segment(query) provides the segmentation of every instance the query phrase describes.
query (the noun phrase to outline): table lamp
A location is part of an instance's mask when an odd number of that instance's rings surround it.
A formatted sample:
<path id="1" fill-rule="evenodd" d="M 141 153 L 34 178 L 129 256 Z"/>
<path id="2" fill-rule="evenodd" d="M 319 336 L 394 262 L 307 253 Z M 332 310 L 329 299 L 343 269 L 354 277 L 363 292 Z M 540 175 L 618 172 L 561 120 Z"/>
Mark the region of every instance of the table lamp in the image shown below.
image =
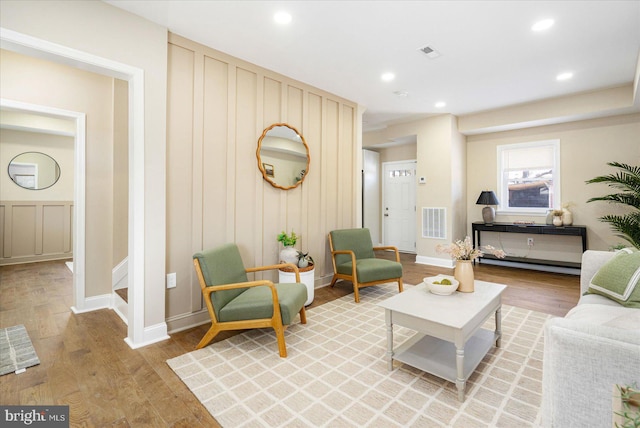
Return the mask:
<path id="1" fill-rule="evenodd" d="M 483 219 L 485 224 L 492 224 L 495 219 L 495 210 L 492 205 L 499 205 L 499 202 L 494 192 L 492 191 L 482 191 L 476 203 L 478 205 L 486 205 L 482 211 Z"/>

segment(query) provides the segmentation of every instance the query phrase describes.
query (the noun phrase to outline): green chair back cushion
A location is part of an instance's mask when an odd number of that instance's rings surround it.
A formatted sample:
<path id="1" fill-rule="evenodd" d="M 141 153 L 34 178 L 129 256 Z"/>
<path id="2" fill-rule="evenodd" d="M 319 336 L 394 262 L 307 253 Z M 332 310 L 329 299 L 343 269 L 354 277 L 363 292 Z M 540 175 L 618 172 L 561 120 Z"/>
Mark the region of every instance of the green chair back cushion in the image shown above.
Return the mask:
<path id="1" fill-rule="evenodd" d="M 243 262 L 236 244 L 226 244 L 219 247 L 194 254 L 193 258 L 199 260 L 205 283 L 208 286 L 247 282 L 248 280 Z M 217 318 L 220 320 L 220 310 L 224 307 L 231 301 L 244 292 L 247 288 L 238 288 L 240 289 L 225 290 L 212 293 L 211 298 Z"/>
<path id="2" fill-rule="evenodd" d="M 330 232 L 334 250 L 350 250 L 354 252 L 357 260 L 371 258 L 375 258 L 370 232 L 368 228 L 361 228 L 357 229 L 349 229 L 335 230 Z M 351 262 L 351 257 L 348 255 L 343 255 L 341 254 L 336 256 L 336 265 L 341 265 L 348 262 Z"/>

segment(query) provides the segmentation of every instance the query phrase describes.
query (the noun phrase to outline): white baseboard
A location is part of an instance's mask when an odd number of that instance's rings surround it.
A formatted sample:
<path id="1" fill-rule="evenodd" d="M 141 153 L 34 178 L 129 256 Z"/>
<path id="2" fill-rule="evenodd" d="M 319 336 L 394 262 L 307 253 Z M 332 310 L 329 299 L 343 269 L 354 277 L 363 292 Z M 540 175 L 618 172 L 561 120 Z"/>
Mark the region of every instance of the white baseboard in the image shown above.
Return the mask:
<path id="1" fill-rule="evenodd" d="M 211 322 L 211 320 L 207 310 L 204 309 L 197 312 L 188 314 L 184 314 L 172 317 L 166 320 L 168 328 L 169 333 L 172 334 L 182 331 L 205 324 Z"/>
<path id="2" fill-rule="evenodd" d="M 500 260 L 484 259 L 483 257 L 482 264 L 486 264 L 517 268 L 541 271 L 547 272 L 567 274 L 576 275 L 580 275 L 580 268 L 574 268 L 554 266 L 544 265 L 529 263 L 524 263 Z"/>
<path id="3" fill-rule="evenodd" d="M 454 261 L 450 259 L 446 259 L 431 257 L 416 255 L 416 263 L 429 265 L 447 268 L 454 268 L 455 266 Z"/>
<path id="4" fill-rule="evenodd" d="M 481 264 L 488 264 L 509 267 L 534 270 L 556 273 L 580 275 L 580 269 L 574 268 L 552 266 L 526 263 L 514 262 L 501 260 L 483 259 Z M 456 263 L 452 260 L 422 256 L 416 256 L 416 263 L 448 268 L 454 268 Z"/>
<path id="5" fill-rule="evenodd" d="M 143 337 L 142 341 L 135 343 L 133 343 L 128 337 L 123 340 L 133 349 L 136 349 L 169 339 L 170 337 L 167 332 L 167 324 L 164 322 L 155 325 L 144 328 Z"/>
<path id="6" fill-rule="evenodd" d="M 109 294 L 102 295 L 85 298 L 84 301 L 83 307 L 80 309 L 75 306 L 71 306 L 71 310 L 76 314 L 89 312 L 101 309 L 107 309 L 111 308 L 111 295 Z"/>

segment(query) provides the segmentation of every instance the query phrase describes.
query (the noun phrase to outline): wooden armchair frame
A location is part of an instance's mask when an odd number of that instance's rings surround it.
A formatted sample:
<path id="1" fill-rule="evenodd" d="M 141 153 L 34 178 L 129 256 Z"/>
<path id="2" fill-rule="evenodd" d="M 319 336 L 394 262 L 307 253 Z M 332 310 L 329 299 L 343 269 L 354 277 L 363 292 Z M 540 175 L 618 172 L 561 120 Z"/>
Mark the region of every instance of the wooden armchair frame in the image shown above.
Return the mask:
<path id="1" fill-rule="evenodd" d="M 273 328 L 276 334 L 280 356 L 284 358 L 287 354 L 284 333 L 287 326 L 283 325 L 277 291 L 274 283 L 269 280 L 259 280 L 237 283 L 209 286 L 206 285 L 200 264 L 198 259 L 194 259 L 193 261 L 204 298 L 211 320 L 212 326 L 203 337 L 196 347 L 196 349 L 200 349 L 209 344 L 219 332 L 229 330 L 238 330 L 258 328 Z M 240 288 L 255 287 L 259 286 L 268 286 L 271 291 L 274 311 L 271 318 L 245 320 L 225 322 L 219 322 L 216 316 L 211 297 L 211 293 L 218 291 Z M 300 279 L 298 267 L 291 263 L 280 264 L 249 268 L 244 269 L 248 273 L 277 269 L 284 267 L 292 268 L 295 272 L 296 276 L 296 282 L 300 283 Z M 299 312 L 302 325 L 306 323 L 306 315 L 305 308 L 303 305 Z"/>
<path id="2" fill-rule="evenodd" d="M 334 272 L 330 287 L 333 287 L 338 280 L 344 280 L 351 281 L 353 285 L 355 302 L 359 304 L 359 289 L 370 286 L 396 281 L 398 282 L 399 292 L 403 292 L 403 284 L 402 277 L 396 278 L 390 278 L 363 283 L 358 281 L 357 272 L 356 256 L 354 252 L 350 250 L 334 250 L 332 237 L 329 233 L 329 242 L 330 246 L 332 263 Z M 352 268 L 352 272 L 349 274 L 342 274 L 337 271 L 336 259 L 335 255 L 344 254 L 351 256 Z M 386 251 L 390 250 L 395 252 L 396 262 L 400 263 L 400 256 L 397 247 L 393 246 L 380 246 L 372 248 L 375 251 Z"/>

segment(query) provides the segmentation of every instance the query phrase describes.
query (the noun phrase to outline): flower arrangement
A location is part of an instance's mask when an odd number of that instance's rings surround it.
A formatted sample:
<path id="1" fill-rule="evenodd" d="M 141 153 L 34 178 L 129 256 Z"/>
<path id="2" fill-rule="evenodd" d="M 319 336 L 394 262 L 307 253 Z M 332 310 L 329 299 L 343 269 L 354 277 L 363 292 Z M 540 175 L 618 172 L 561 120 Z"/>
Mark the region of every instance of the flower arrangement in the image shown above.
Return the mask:
<path id="1" fill-rule="evenodd" d="M 282 243 L 285 246 L 291 246 L 295 245 L 299 237 L 292 229 L 291 235 L 289 235 L 284 231 L 281 232 L 277 237 L 277 241 Z"/>
<path id="2" fill-rule="evenodd" d="M 468 235 L 464 240 L 457 240 L 453 243 L 446 245 L 438 244 L 435 250 L 439 253 L 445 253 L 450 255 L 453 260 L 467 260 L 472 261 L 479 257 L 481 257 L 486 253 L 491 254 L 498 258 L 504 258 L 507 254 L 502 250 L 497 249 L 489 245 L 478 248 L 474 248 L 471 241 L 471 239 Z"/>

